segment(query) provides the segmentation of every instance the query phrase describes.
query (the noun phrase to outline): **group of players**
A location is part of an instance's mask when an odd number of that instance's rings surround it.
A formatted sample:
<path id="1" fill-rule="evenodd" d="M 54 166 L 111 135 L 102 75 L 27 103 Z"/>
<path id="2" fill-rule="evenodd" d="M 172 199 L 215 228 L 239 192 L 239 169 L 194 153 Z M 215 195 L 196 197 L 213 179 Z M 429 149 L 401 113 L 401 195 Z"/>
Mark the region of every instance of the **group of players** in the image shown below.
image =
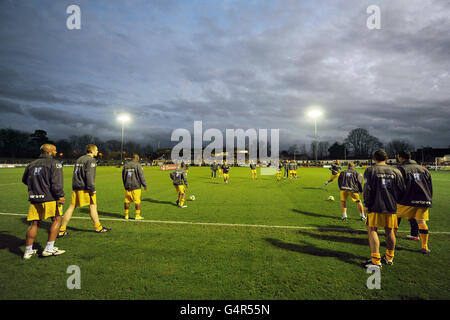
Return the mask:
<path id="1" fill-rule="evenodd" d="M 423 253 L 428 255 L 431 251 L 428 247 L 428 227 L 426 223 L 429 218 L 428 208 L 432 207 L 432 185 L 431 176 L 428 170 L 415 162 L 408 151 L 403 151 L 398 155 L 399 167 L 386 165 L 387 157 L 386 151 L 378 150 L 373 155 L 374 165 L 364 171 L 364 187 L 362 174 L 357 171 L 353 162 L 349 162 L 347 170 L 342 171 L 337 160 L 330 168 L 332 174 L 324 187 L 337 178 L 340 191 L 340 198 L 343 220 L 347 220 L 346 200 L 350 197 L 357 205 L 361 219 L 366 221 L 371 252 L 371 258 L 364 266 L 381 268 L 383 262 L 389 265 L 393 264 L 397 228 L 402 217 L 417 222 Z M 27 166 L 23 175 L 22 182 L 27 185 L 30 205 L 27 218 L 30 224 L 26 234 L 26 246 L 23 258 L 28 259 L 38 252 L 33 247 L 40 221 L 51 217 L 52 224 L 48 232 L 48 240 L 42 256 L 57 256 L 66 252 L 54 246 L 56 238 L 67 236 L 67 226 L 76 207 L 89 206 L 90 216 L 97 234 L 111 231 L 100 223 L 98 215 L 95 185 L 97 146 L 90 144 L 86 146 L 86 154 L 77 159 L 73 170 L 71 204 L 62 216 L 62 206 L 65 202 L 63 186 L 63 168 L 61 163 L 55 159 L 56 147 L 51 144 L 43 144 L 40 157 Z M 142 167 L 139 162 L 139 155 L 134 155 L 132 160 L 125 164 L 122 171 L 122 178 L 125 191 L 124 200 L 124 218 L 129 219 L 130 203 L 135 202 L 136 220 L 144 219 L 141 215 L 141 188 L 148 189 Z M 169 174 L 177 193 L 176 205 L 185 209 L 188 166 L 183 164 Z M 297 179 L 297 165 L 294 161 L 288 162 L 279 163 L 277 170 L 277 180 L 281 180 L 281 172 L 284 167 L 285 178 Z M 216 179 L 216 170 L 228 185 L 230 166 L 225 160 L 221 166 L 215 162 L 211 165 L 211 178 Z M 380 254 L 377 228 L 384 228 L 386 233 L 386 252 L 382 259 Z M 252 161 L 250 167 L 252 179 L 257 179 L 256 166 Z M 363 193 L 364 205 L 361 200 L 360 193 Z"/>
<path id="2" fill-rule="evenodd" d="M 395 167 L 386 164 L 388 156 L 384 150 L 378 150 L 373 154 L 374 165 L 366 169 L 363 175 L 356 170 L 353 162 L 348 162 L 348 169 L 340 172 L 339 160 L 330 167 L 332 174 L 330 178 L 325 184 L 325 189 L 330 182 L 337 178 L 340 191 L 340 198 L 343 220 L 347 220 L 346 200 L 350 197 L 356 203 L 361 219 L 366 221 L 371 254 L 371 258 L 365 264 L 366 268 L 372 267 L 381 268 L 382 262 L 388 265 L 393 265 L 397 229 L 402 218 L 409 219 L 411 226 L 411 235 L 407 239 L 420 240 L 422 245 L 421 252 L 428 255 L 431 251 L 428 246 L 428 230 L 429 210 L 432 206 L 432 195 L 433 191 L 431 175 L 428 170 L 412 159 L 409 151 L 401 151 L 398 155 L 399 165 Z M 386 236 L 386 254 L 381 257 L 379 248 L 380 244 L 376 228 L 384 228 Z M 363 194 L 364 206 L 361 200 L 360 194 Z M 363 214 L 367 212 L 367 218 Z"/>
<path id="3" fill-rule="evenodd" d="M 27 218 L 30 223 L 26 236 L 24 259 L 29 259 L 38 252 L 33 246 L 38 230 L 39 222 L 51 217 L 52 223 L 48 233 L 48 240 L 45 248 L 42 253 L 44 257 L 61 255 L 66 251 L 54 246 L 55 239 L 69 235 L 66 229 L 74 211 L 78 207 L 89 206 L 90 215 L 96 233 L 104 233 L 111 230 L 100 223 L 98 215 L 95 182 L 97 164 L 95 158 L 98 154 L 98 147 L 92 144 L 86 145 L 86 154 L 77 159 L 73 172 L 71 202 L 63 216 L 62 207 L 65 202 L 63 171 L 62 164 L 53 157 L 57 154 L 55 145 L 45 144 L 40 147 L 41 154 L 38 159 L 30 163 L 26 168 L 23 175 L 22 182 L 27 185 L 30 205 Z M 125 164 L 122 171 L 122 178 L 125 191 L 124 200 L 124 217 L 128 220 L 130 203 L 135 202 L 136 220 L 144 219 L 141 215 L 141 188 L 148 189 L 142 167 L 139 162 L 139 155 L 134 155 L 132 160 Z"/>

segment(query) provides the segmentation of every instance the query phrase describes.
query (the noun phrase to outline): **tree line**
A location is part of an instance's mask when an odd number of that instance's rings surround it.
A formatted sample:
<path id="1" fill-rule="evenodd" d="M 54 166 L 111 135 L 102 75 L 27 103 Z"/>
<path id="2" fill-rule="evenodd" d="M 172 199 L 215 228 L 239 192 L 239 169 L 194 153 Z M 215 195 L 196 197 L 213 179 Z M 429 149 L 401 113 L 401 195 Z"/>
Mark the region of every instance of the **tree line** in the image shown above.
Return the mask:
<path id="1" fill-rule="evenodd" d="M 96 137 L 90 135 L 72 136 L 66 139 L 52 140 L 47 136 L 47 132 L 43 130 L 37 130 L 30 134 L 26 132 L 13 129 L 0 129 L 0 157 L 5 158 L 36 158 L 40 153 L 39 149 L 42 144 L 49 143 L 53 144 L 57 147 L 58 157 L 62 159 L 75 159 L 84 154 L 86 144 L 94 144 L 98 146 L 101 158 L 105 160 L 121 160 L 121 141 L 115 140 L 110 140 L 104 141 Z M 134 153 L 137 153 L 143 157 L 150 159 L 156 159 L 158 155 L 150 144 L 144 146 L 132 141 L 124 141 L 124 156 L 130 156 Z"/>
<path id="2" fill-rule="evenodd" d="M 101 153 L 101 157 L 105 160 L 120 160 L 121 145 L 121 141 L 115 140 L 110 140 L 104 141 L 96 137 L 90 135 L 72 136 L 66 139 L 62 139 L 54 141 L 49 138 L 46 131 L 42 130 L 37 130 L 31 133 L 8 128 L 6 129 L 0 129 L 0 157 L 7 158 L 36 158 L 39 154 L 39 147 L 45 143 L 52 143 L 57 147 L 58 155 L 61 159 L 74 159 L 85 153 L 84 149 L 86 145 L 91 143 L 97 145 Z M 293 145 L 286 150 L 280 151 L 280 156 L 285 158 L 308 159 L 315 159 L 316 149 L 318 159 L 342 159 L 346 158 L 365 159 L 369 159 L 375 150 L 384 148 L 392 159 L 399 151 L 404 150 L 414 151 L 414 147 L 409 141 L 397 139 L 391 141 L 385 145 L 376 137 L 372 135 L 365 128 L 357 128 L 350 131 L 343 143 L 335 142 L 331 144 L 327 141 L 312 142 L 308 151 L 305 144 L 299 145 Z M 167 150 L 159 152 L 161 150 L 156 150 L 150 145 L 141 145 L 132 141 L 125 141 L 124 146 L 125 156 L 129 156 L 134 153 L 138 153 L 143 157 L 150 159 L 157 159 L 163 153 L 167 154 Z"/>
<path id="3" fill-rule="evenodd" d="M 361 128 L 357 128 L 350 131 L 344 141 L 341 143 L 337 141 L 330 145 L 331 144 L 327 141 L 312 142 L 308 151 L 305 144 L 299 145 L 293 145 L 286 150 L 282 151 L 280 155 L 284 157 L 302 159 L 314 159 L 317 151 L 317 159 L 343 159 L 347 158 L 362 159 L 370 159 L 372 155 L 376 150 L 384 148 L 390 158 L 394 158 L 401 150 L 415 151 L 414 145 L 407 140 L 395 139 L 385 144 L 384 144 L 376 137 L 370 134 L 367 129 Z"/>

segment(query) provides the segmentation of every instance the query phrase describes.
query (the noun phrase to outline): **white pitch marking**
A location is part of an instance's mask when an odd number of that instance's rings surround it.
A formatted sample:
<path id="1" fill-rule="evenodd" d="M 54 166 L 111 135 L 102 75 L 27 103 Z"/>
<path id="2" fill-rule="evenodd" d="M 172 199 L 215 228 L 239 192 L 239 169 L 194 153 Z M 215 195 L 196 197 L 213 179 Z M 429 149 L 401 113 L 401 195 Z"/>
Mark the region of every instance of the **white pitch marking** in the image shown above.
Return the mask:
<path id="1" fill-rule="evenodd" d="M 268 225 L 241 224 L 219 223 L 197 222 L 180 221 L 160 220 L 129 220 L 113 218 L 107 218 L 101 217 L 101 221 L 110 221 L 143 223 L 149 223 L 172 224 L 201 225 L 212 226 L 218 226 L 241 227 L 266 228 L 291 229 L 302 229 L 315 230 L 340 231 L 366 231 L 366 229 L 345 229 L 339 228 L 317 227 L 286 226 Z M 11 216 L 27 216 L 26 214 L 4 213 L 0 213 L 0 215 Z M 71 219 L 91 220 L 91 217 L 72 217 Z M 430 232 L 430 234 L 450 234 L 450 232 L 441 232 Z M 400 232 L 406 233 L 410 231 L 397 231 Z"/>

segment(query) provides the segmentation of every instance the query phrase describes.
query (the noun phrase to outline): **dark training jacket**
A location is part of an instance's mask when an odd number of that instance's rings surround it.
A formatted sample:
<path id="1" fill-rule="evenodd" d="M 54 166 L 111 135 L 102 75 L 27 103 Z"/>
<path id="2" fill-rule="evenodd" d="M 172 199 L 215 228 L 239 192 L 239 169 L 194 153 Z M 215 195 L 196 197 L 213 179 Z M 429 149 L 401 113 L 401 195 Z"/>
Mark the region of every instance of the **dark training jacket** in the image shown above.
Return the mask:
<path id="1" fill-rule="evenodd" d="M 173 184 L 176 185 L 183 185 L 183 181 L 185 185 L 188 186 L 187 175 L 185 170 L 180 168 L 179 168 L 174 171 L 170 173 L 170 177 L 173 181 Z"/>
<path id="2" fill-rule="evenodd" d="M 41 154 L 39 158 L 29 164 L 26 168 L 22 178 L 23 183 L 28 186 L 29 200 L 32 203 L 39 203 L 55 201 L 64 196 L 63 183 L 63 175 L 62 164 L 58 161 L 54 159 L 49 155 L 45 154 Z"/>
<path id="3" fill-rule="evenodd" d="M 385 165 L 374 165 L 374 166 L 367 168 L 364 174 L 364 186 L 363 190 L 364 198 L 364 204 L 368 209 L 370 213 L 389 213 L 394 214 L 397 210 L 397 203 L 402 197 L 405 191 L 405 184 L 401 172 L 396 168 Z"/>
<path id="4" fill-rule="evenodd" d="M 142 187 L 147 188 L 146 180 L 144 174 L 141 164 L 135 161 L 128 161 L 124 166 L 122 172 L 122 178 L 125 190 L 134 190 L 141 189 L 141 185 Z"/>
<path id="5" fill-rule="evenodd" d="M 95 159 L 88 155 L 84 155 L 77 159 L 76 163 L 74 167 L 72 183 L 72 190 L 87 190 L 91 192 L 95 192 L 95 188 L 96 166 L 97 164 Z"/>
<path id="6" fill-rule="evenodd" d="M 352 168 L 348 169 L 341 172 L 338 179 L 338 185 L 340 190 L 353 192 L 354 193 L 361 193 L 363 190 L 363 175 L 354 169 Z"/>
<path id="7" fill-rule="evenodd" d="M 223 164 L 221 167 L 224 174 L 228 174 L 230 169 L 230 165 L 226 164 L 227 165 Z"/>
<path id="8" fill-rule="evenodd" d="M 334 175 L 338 174 L 341 169 L 341 167 L 340 166 L 336 164 L 332 164 L 331 167 L 332 168 L 329 168 L 333 175 Z"/>
<path id="9" fill-rule="evenodd" d="M 432 179 L 428 170 L 420 165 L 414 160 L 408 160 L 398 165 L 398 168 L 402 174 L 406 187 L 406 191 L 401 199 L 400 198 L 399 204 L 418 207 L 432 207 L 432 195 L 433 191 L 432 184 Z"/>

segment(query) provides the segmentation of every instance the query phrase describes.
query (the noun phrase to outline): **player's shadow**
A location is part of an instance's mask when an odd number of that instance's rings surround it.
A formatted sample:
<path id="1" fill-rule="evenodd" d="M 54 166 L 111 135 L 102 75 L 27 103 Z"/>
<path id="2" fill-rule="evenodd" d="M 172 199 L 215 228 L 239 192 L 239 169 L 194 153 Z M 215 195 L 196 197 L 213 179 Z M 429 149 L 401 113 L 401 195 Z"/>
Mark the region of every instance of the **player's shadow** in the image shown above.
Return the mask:
<path id="1" fill-rule="evenodd" d="M 123 215 L 115 213 L 111 213 L 102 211 L 98 211 L 99 216 L 104 216 L 116 218 L 123 218 Z M 81 207 L 80 212 L 89 214 L 90 212 L 89 208 L 82 208 Z"/>
<path id="2" fill-rule="evenodd" d="M 49 218 L 49 221 L 42 220 L 39 222 L 39 226 L 38 233 L 39 231 L 40 230 L 46 230 L 47 233 L 52 224 L 51 220 Z M 86 232 L 95 232 L 94 230 L 90 230 L 75 228 L 76 227 L 66 226 L 67 230 L 77 231 Z M 27 218 L 21 218 L 22 222 L 29 225 L 30 223 L 31 222 L 27 221 Z"/>
<path id="3" fill-rule="evenodd" d="M 292 209 L 290 210 L 296 213 L 304 215 L 313 217 L 326 218 L 338 220 L 341 218 L 334 216 L 330 216 L 316 213 L 308 212 L 296 209 Z"/>
<path id="4" fill-rule="evenodd" d="M 316 190 L 322 190 L 322 188 L 318 187 L 304 187 L 301 189 Z"/>
<path id="5" fill-rule="evenodd" d="M 367 231 L 365 230 L 358 230 L 352 229 L 346 226 L 332 225 L 314 225 L 314 227 L 316 227 L 319 232 L 336 232 L 343 233 L 356 234 L 367 235 Z"/>
<path id="6" fill-rule="evenodd" d="M 360 267 L 362 262 L 368 258 L 352 254 L 348 252 L 335 250 L 331 250 L 323 248 L 318 247 L 308 242 L 302 241 L 303 245 L 284 242 L 278 239 L 266 238 L 265 240 L 274 246 L 282 249 L 315 256 L 332 258 L 336 258 L 346 263 L 355 265 Z"/>
<path id="7" fill-rule="evenodd" d="M 348 227 L 342 226 L 326 225 L 328 226 L 316 226 L 318 231 L 326 233 L 329 232 L 341 233 L 354 234 L 365 235 L 365 238 L 354 238 L 342 236 L 336 236 L 328 235 L 316 234 L 309 232 L 303 231 L 299 231 L 299 233 L 315 238 L 338 242 L 348 243 L 350 242 L 355 244 L 364 245 L 369 245 L 367 237 L 367 231 L 350 229 Z M 380 241 L 380 247 L 386 247 L 386 241 L 382 239 L 384 239 L 385 235 L 384 231 L 380 231 L 378 234 Z M 419 250 L 413 250 L 408 248 L 402 247 L 398 245 L 398 240 L 397 238 L 395 250 L 402 251 L 416 252 Z"/>
<path id="8" fill-rule="evenodd" d="M 142 201 L 146 201 L 151 203 L 160 204 L 164 204 L 168 205 L 177 206 L 175 202 L 166 201 L 162 201 L 154 199 L 148 198 L 144 198 L 146 199 L 142 199 Z"/>
<path id="9" fill-rule="evenodd" d="M 298 231 L 298 233 L 312 238 L 320 240 L 337 242 L 344 243 L 350 243 L 358 245 L 368 246 L 369 245 L 368 240 L 367 238 L 358 238 L 342 236 L 326 234 L 322 233 L 317 233 L 305 231 Z M 329 230 L 328 230 L 328 232 L 333 232 Z"/>
<path id="10" fill-rule="evenodd" d="M 25 246 L 25 239 L 21 239 L 14 236 L 6 233 L 6 231 L 0 231 L 0 250 L 4 249 L 8 249 L 9 251 L 10 252 L 19 256 L 23 256 L 24 252 L 20 248 L 21 246 Z M 37 248 L 42 249 L 42 247 L 37 243 L 35 243 L 34 246 L 35 250 Z"/>

